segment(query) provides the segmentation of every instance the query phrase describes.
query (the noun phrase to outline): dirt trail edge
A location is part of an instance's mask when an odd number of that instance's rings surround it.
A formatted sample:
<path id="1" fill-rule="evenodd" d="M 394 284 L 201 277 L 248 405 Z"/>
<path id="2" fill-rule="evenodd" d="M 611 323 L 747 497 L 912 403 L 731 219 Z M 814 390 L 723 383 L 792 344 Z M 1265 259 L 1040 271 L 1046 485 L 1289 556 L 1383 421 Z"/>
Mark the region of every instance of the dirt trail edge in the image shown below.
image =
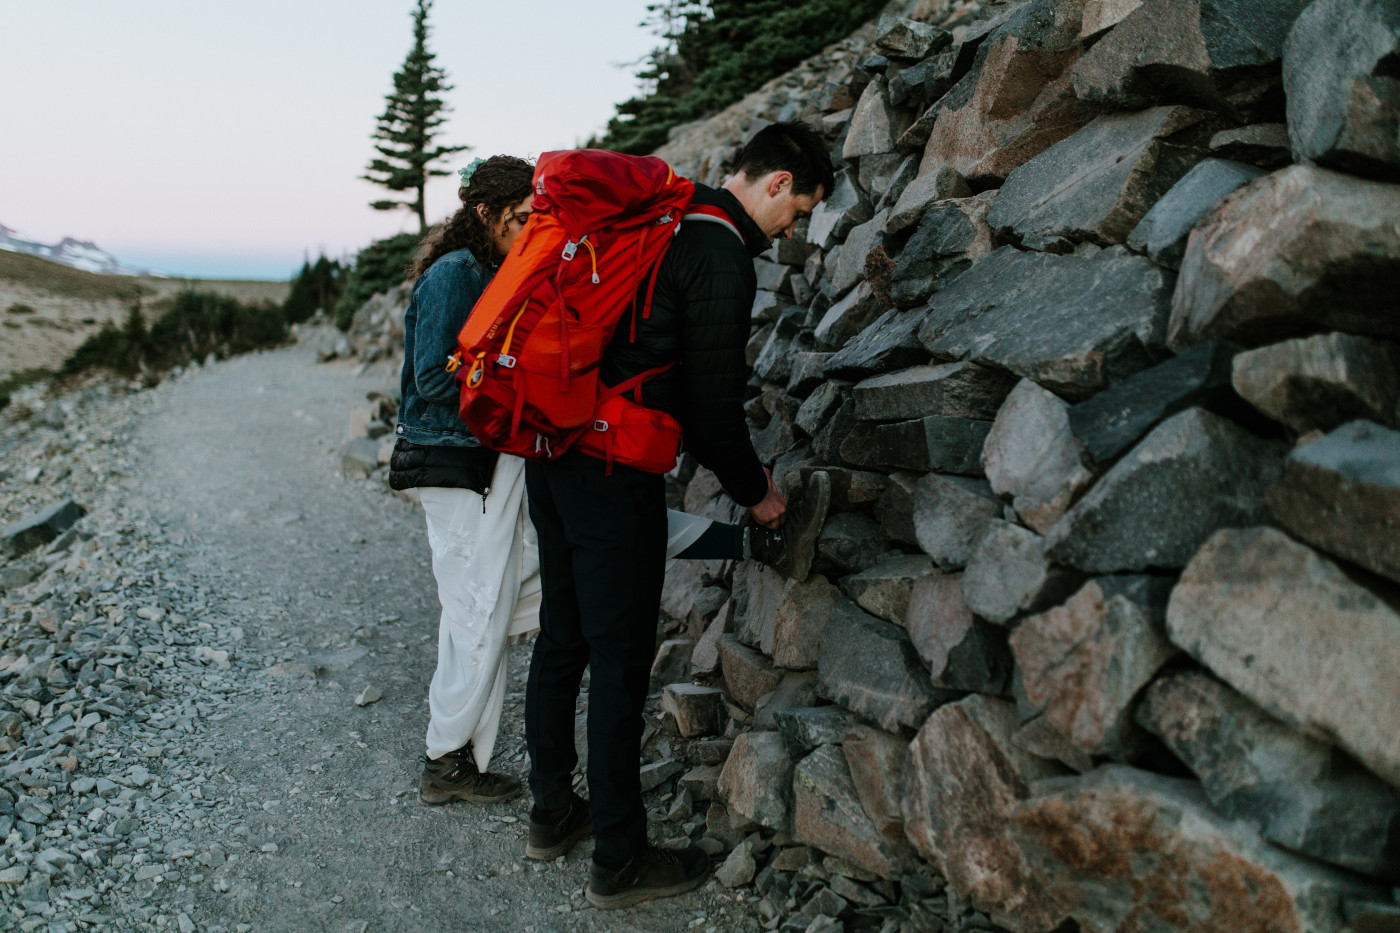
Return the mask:
<path id="1" fill-rule="evenodd" d="M 713 880 L 693 895 L 618 912 L 595 911 L 582 899 L 589 845 L 547 866 L 523 858 L 528 796 L 501 805 L 427 808 L 415 796 L 429 681 L 435 663 L 437 603 L 419 507 L 338 473 L 339 452 L 350 406 L 392 377 L 385 371 L 356 375 L 346 363 L 318 366 L 306 345 L 215 364 L 150 393 L 149 410 L 135 432 L 133 474 L 166 540 L 178 542 L 177 568 L 208 602 L 217 626 L 240 627 L 244 636 L 234 652 L 232 706 L 204 720 L 190 741 L 219 777 L 204 792 L 226 795 L 237 804 L 214 815 L 195 845 L 217 844 L 228 856 L 195 883 L 156 896 L 186 913 L 180 928 L 238 931 L 352 931 L 509 930 L 515 933 L 585 930 L 629 931 L 758 929 L 743 895 L 722 891 Z M 497 755 L 497 768 L 526 777 L 521 704 L 528 647 L 512 649 L 512 677 Z M 384 698 L 363 708 L 354 702 L 367 686 Z"/>

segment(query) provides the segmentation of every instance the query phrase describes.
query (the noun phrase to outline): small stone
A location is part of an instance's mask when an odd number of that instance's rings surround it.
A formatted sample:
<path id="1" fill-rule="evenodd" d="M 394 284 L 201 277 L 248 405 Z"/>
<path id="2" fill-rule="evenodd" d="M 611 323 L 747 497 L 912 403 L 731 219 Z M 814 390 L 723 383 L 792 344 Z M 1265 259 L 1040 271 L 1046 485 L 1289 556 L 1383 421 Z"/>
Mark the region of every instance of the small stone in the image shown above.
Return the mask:
<path id="1" fill-rule="evenodd" d="M 1021 380 L 1009 394 L 1001 406 L 983 449 L 983 463 L 990 486 L 1000 496 L 1010 496 L 1017 515 L 1035 532 L 1043 535 L 1063 516 L 1080 492 L 1093 481 L 1093 475 L 1085 465 L 1085 448 L 1071 431 L 1068 404 L 1029 380 Z"/>
<path id="2" fill-rule="evenodd" d="M 841 582 L 841 590 L 865 610 L 878 617 L 903 626 L 912 588 L 918 580 L 932 572 L 932 560 L 926 556 L 905 555 L 882 560 L 869 569 L 845 578 Z"/>
<path id="3" fill-rule="evenodd" d="M 947 569 L 959 569 L 965 566 L 972 554 L 973 548 L 990 522 L 1002 514 L 1002 507 L 988 483 L 982 480 L 935 474 L 930 474 L 918 481 L 915 490 L 913 519 L 917 542 L 922 550 L 933 558 L 938 566 Z"/>
<path id="4" fill-rule="evenodd" d="M 996 623 L 1006 623 L 1020 613 L 1037 611 L 1057 602 L 1074 589 L 1080 577 L 1071 570 L 1053 565 L 1047 555 L 1044 539 L 1029 530 L 1001 520 L 990 521 L 975 546 L 961 581 L 962 593 L 968 607 L 976 615 Z"/>
<path id="5" fill-rule="evenodd" d="M 716 871 L 715 878 L 724 886 L 730 888 L 741 887 L 752 883 L 756 872 L 756 864 L 747 842 L 734 849 Z"/>
<path id="6" fill-rule="evenodd" d="M 1285 462 L 1283 477 L 1266 495 L 1272 513 L 1287 529 L 1306 542 L 1400 583 L 1400 433 L 1366 421 L 1355 421 L 1341 427 L 1325 437 L 1294 450 Z"/>
<path id="7" fill-rule="evenodd" d="M 761 697 L 776 688 L 781 680 L 781 675 L 762 654 L 744 645 L 734 635 L 724 635 L 719 638 L 720 660 L 726 686 L 733 699 L 746 709 L 751 710 Z"/>
<path id="8" fill-rule="evenodd" d="M 961 175 L 952 166 L 944 165 L 938 169 L 916 177 L 903 191 L 896 202 L 887 222 L 887 232 L 895 234 L 918 224 L 929 207 L 935 203 L 943 200 L 972 197 L 973 193 Z"/>
<path id="9" fill-rule="evenodd" d="M 676 776 L 685 770 L 685 766 L 676 760 L 668 758 L 660 761 L 640 766 L 640 783 L 642 792 L 645 793 L 658 787 L 671 778 Z"/>
<path id="10" fill-rule="evenodd" d="M 721 697 L 722 691 L 716 688 L 684 683 L 666 685 L 662 692 L 661 708 L 675 717 L 678 730 L 683 737 L 689 738 L 715 734 L 720 731 L 723 712 Z"/>
<path id="11" fill-rule="evenodd" d="M 695 644 L 694 640 L 689 638 L 666 639 L 658 648 L 651 670 L 650 690 L 654 692 L 669 684 L 674 684 L 685 680 L 689 671 Z"/>
<path id="12" fill-rule="evenodd" d="M 789 747 L 804 755 L 820 745 L 841 743 L 847 733 L 858 721 L 854 714 L 837 706 L 803 707 L 775 711 L 775 723 L 781 735 Z"/>

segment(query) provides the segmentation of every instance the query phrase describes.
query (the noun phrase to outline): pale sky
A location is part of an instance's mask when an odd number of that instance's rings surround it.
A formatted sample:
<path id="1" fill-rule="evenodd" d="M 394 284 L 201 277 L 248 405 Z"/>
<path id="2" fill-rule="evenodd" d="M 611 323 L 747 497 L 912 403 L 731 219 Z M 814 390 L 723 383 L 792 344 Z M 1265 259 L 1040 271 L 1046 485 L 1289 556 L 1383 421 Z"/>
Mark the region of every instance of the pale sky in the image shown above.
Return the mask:
<path id="1" fill-rule="evenodd" d="M 411 45 L 411 0 L 120 0 L 0 0 L 0 222 L 44 243 L 67 236 L 92 240 L 126 264 L 187 276 L 285 278 L 298 268 L 306 252 L 341 257 L 380 237 L 417 227 L 409 211 L 377 212 L 367 206 L 384 192 L 359 178 L 372 154 L 370 136 L 396 71 Z M 454 85 L 443 143 L 473 145 L 446 168 L 498 152 L 529 156 L 585 142 L 637 88 L 633 64 L 659 41 L 642 24 L 648 0 L 436 0 L 428 45 Z M 455 209 L 455 178 L 430 185 L 427 200 L 430 223 Z"/>

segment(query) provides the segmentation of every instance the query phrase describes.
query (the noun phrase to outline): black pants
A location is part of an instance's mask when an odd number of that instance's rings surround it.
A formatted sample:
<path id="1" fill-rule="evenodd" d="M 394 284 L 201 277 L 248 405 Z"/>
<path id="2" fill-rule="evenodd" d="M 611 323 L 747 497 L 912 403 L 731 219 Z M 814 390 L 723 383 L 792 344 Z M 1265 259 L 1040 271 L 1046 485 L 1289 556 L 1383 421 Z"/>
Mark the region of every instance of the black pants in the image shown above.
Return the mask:
<path id="1" fill-rule="evenodd" d="M 548 464 L 527 464 L 526 475 L 530 514 L 538 536 L 542 583 L 541 631 L 535 643 L 527 689 L 526 734 L 531 763 L 530 784 L 536 807 L 553 810 L 568 804 L 572 771 L 577 763 L 574 733 L 576 703 L 585 666 L 591 668 L 588 704 L 588 776 L 596 860 L 616 867 L 646 844 L 646 816 L 641 795 L 639 773 L 643 712 L 654 653 L 664 569 L 667 528 L 662 477 L 619 466 L 607 477 L 603 462 L 576 452 Z"/>

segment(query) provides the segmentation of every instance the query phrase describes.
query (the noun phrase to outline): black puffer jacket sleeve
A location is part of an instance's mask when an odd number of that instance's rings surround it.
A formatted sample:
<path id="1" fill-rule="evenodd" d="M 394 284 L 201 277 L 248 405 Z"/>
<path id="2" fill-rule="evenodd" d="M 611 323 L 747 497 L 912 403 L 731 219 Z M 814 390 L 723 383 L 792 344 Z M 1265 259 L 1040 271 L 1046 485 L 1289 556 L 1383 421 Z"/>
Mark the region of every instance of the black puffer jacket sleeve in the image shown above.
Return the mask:
<path id="1" fill-rule="evenodd" d="M 692 250 L 689 262 L 674 265 L 677 294 L 683 296 L 678 346 L 682 386 L 679 419 L 683 425 L 686 447 L 701 464 L 712 470 L 729 495 L 745 507 L 757 504 L 767 492 L 767 478 L 751 443 L 743 407 L 748 372 L 745 354 L 750 328 L 750 313 L 756 286 L 754 268 L 748 253 L 724 243 Z M 696 239 L 702 241 L 723 237 L 733 239 L 733 234 L 721 226 L 707 224 Z"/>

